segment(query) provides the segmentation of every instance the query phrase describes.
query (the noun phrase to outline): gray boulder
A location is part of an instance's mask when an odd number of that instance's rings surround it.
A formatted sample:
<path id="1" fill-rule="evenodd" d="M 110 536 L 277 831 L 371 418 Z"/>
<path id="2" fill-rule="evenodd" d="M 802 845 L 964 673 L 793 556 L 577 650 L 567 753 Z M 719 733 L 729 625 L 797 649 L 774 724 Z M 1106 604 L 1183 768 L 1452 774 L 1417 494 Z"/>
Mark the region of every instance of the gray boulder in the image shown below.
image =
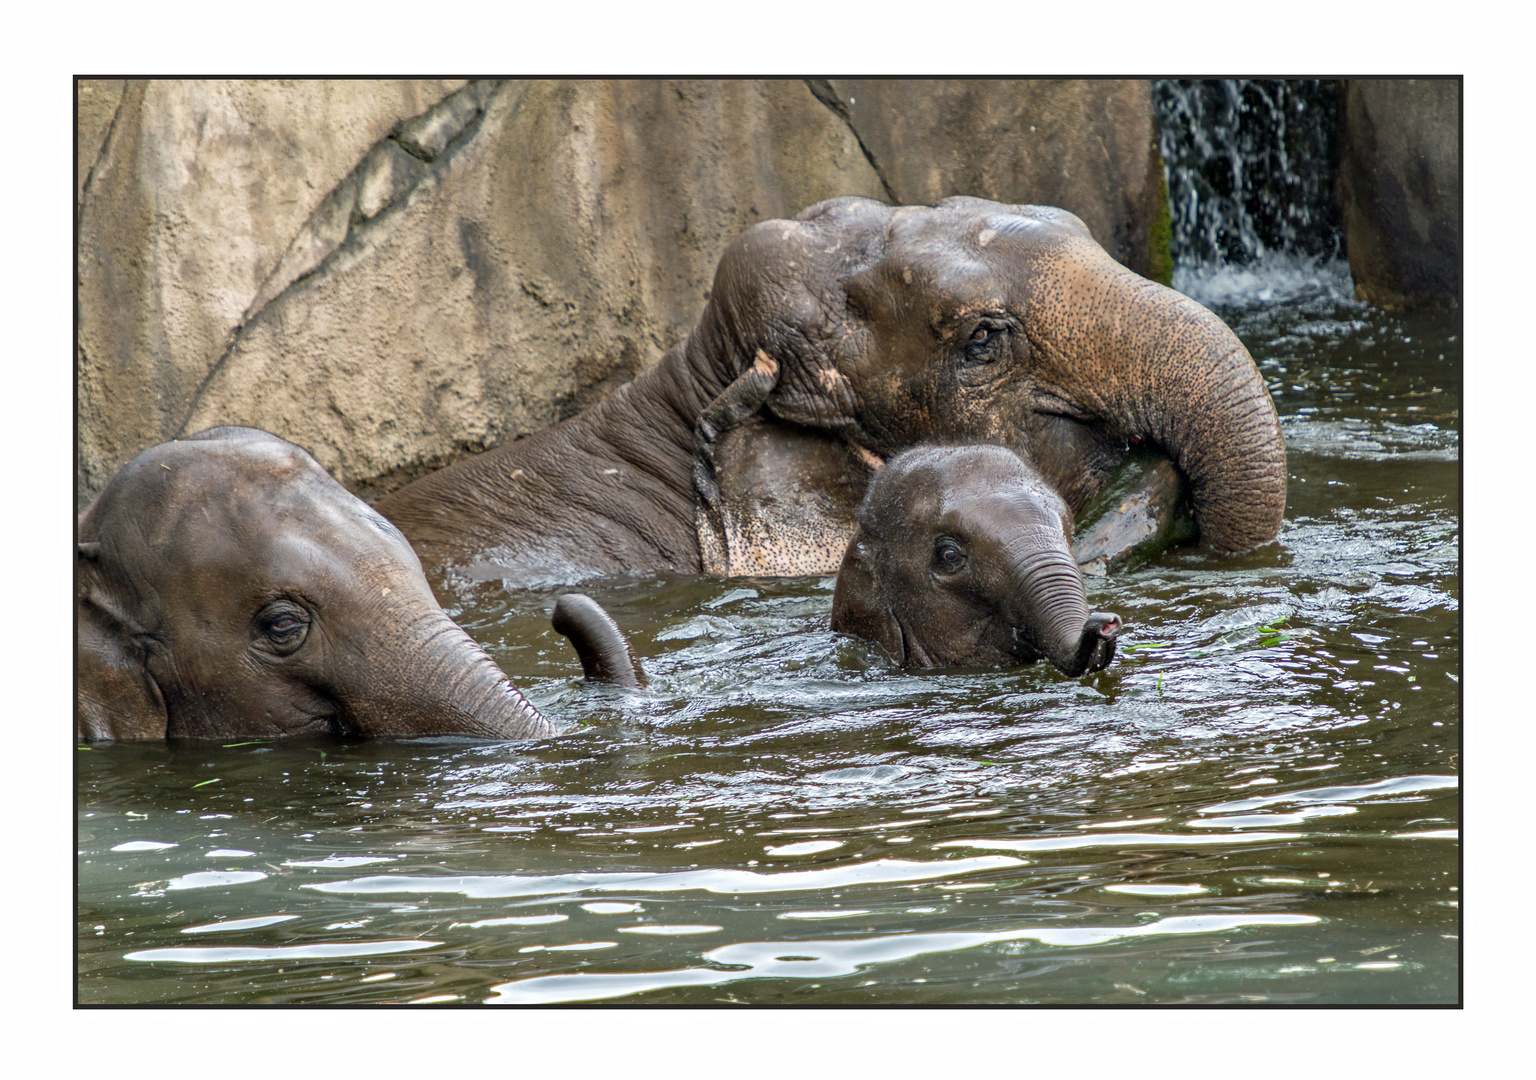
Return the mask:
<path id="1" fill-rule="evenodd" d="M 1347 80 L 1340 117 L 1339 201 L 1349 261 L 1358 299 L 1389 309 L 1449 309 L 1459 305 L 1461 246 L 1459 144 L 1460 109 L 1459 84 L 1455 79 Z"/>

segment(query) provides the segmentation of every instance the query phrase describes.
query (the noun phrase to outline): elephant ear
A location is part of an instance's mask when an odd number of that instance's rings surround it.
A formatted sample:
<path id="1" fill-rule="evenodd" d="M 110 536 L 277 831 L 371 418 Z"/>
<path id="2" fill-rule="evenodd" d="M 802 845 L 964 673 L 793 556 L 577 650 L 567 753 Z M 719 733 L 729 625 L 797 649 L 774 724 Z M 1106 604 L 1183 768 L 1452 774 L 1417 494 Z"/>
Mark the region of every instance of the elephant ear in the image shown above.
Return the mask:
<path id="1" fill-rule="evenodd" d="M 779 364 L 777 382 L 764 403 L 764 412 L 778 420 L 843 437 L 855 427 L 859 400 L 839 361 L 857 354 L 865 332 L 861 321 L 851 317 L 844 284 L 848 277 L 879 260 L 885 227 L 897 209 L 873 199 L 844 196 L 813 205 L 790 220 L 778 219 L 760 222 L 735 239 L 721 257 L 706 319 L 712 322 L 730 360 L 730 376 L 738 377 L 761 351 Z"/>
<path id="2" fill-rule="evenodd" d="M 869 538 L 861 527 L 850 542 L 839 570 L 834 595 L 830 627 L 833 631 L 875 642 L 899 665 L 905 662 L 904 637 L 897 619 L 884 599 Z"/>
<path id="3" fill-rule="evenodd" d="M 696 513 L 703 572 L 719 576 L 816 576 L 836 573 L 856 528 L 855 511 L 878 461 L 841 440 L 757 414 L 718 436 L 711 466 L 717 479 L 715 499 L 707 502 L 701 491 Z"/>
<path id="4" fill-rule="evenodd" d="M 811 206 L 792 219 L 763 221 L 735 239 L 722 256 L 697 338 L 722 360 L 731 381 L 700 417 L 693 472 L 702 569 L 712 575 L 793 576 L 834 573 L 854 532 L 854 511 L 879 460 L 855 441 L 859 399 L 839 363 L 858 349 L 851 337 L 867 333 L 849 314 L 844 279 L 876 258 L 893 208 L 870 198 L 842 197 Z"/>
<path id="5" fill-rule="evenodd" d="M 145 666 L 143 653 L 134 640 L 134 633 L 139 630 L 102 566 L 102 545 L 88 540 L 77 545 L 76 708 L 78 740 L 135 739 L 164 739 L 168 731 L 168 715 L 160 692 Z"/>

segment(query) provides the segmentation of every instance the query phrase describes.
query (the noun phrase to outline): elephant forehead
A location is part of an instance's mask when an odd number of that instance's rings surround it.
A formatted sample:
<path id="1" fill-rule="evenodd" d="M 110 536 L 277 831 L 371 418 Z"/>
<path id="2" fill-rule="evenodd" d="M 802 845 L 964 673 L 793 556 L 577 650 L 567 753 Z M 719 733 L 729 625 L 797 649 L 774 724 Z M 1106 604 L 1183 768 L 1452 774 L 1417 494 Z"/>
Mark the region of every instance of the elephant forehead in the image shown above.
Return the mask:
<path id="1" fill-rule="evenodd" d="M 893 214 L 886 230 L 886 251 L 897 255 L 925 250 L 963 250 L 995 257 L 1034 252 L 1055 247 L 1071 239 L 1091 237 L 1081 220 L 1064 210 L 1046 206 L 1002 204 L 978 199 L 953 199 L 934 207 L 903 207 Z"/>
<path id="2" fill-rule="evenodd" d="M 1056 512 L 1060 500 L 1038 480 L 1013 451 L 994 444 L 968 444 L 953 446 L 921 446 L 897 455 L 878 473 L 866 497 L 867 512 L 881 531 L 894 538 L 906 532 L 926 536 L 935 531 L 969 531 L 969 525 L 1032 513 L 1036 518 Z"/>
<path id="3" fill-rule="evenodd" d="M 1020 484 L 987 490 L 963 488 L 946 492 L 939 509 L 937 523 L 942 530 L 979 542 L 991 537 L 1003 540 L 1011 535 L 1044 528 L 1061 540 L 1063 513 L 1049 501 L 1042 499 L 1037 490 Z"/>
<path id="4" fill-rule="evenodd" d="M 309 461 L 298 461 L 292 468 L 213 470 L 214 483 L 206 484 L 189 477 L 167 493 L 157 511 L 131 530 L 143 537 L 139 544 L 119 544 L 124 556 L 142 561 L 150 578 L 186 575 L 204 582 L 259 583 L 260 587 L 277 587 L 280 578 L 295 586 L 305 580 L 314 589 L 355 576 L 365 568 L 372 574 L 420 571 L 419 561 L 399 531 Z"/>
<path id="5" fill-rule="evenodd" d="M 1015 452 L 1004 446 L 988 443 L 962 443 L 951 445 L 943 444 L 918 446 L 896 455 L 877 477 L 876 483 L 881 486 L 918 488 L 929 487 L 939 490 L 967 487 L 985 488 L 1029 478 L 1032 474 Z"/>
<path id="6" fill-rule="evenodd" d="M 211 518 L 215 508 L 264 496 L 294 483 L 296 479 L 316 473 L 330 481 L 315 462 L 295 446 L 267 435 L 266 440 L 197 438 L 161 443 L 142 452 L 114 476 L 85 516 L 107 531 L 152 519 L 163 523 L 167 539 L 186 528 L 186 518 Z"/>
<path id="7" fill-rule="evenodd" d="M 881 261 L 867 271 L 849 279 L 846 290 L 874 320 L 876 332 L 925 325 L 942 336 L 971 328 L 969 324 L 976 316 L 1006 314 L 1022 316 L 1042 268 L 1037 262 L 1007 251 L 993 253 L 947 243 L 942 245 L 911 245 L 886 252 Z"/>
<path id="8" fill-rule="evenodd" d="M 419 561 L 399 530 L 346 491 L 340 499 L 307 497 L 305 492 L 290 488 L 274 493 L 270 499 L 254 498 L 232 507 L 227 535 L 240 539 L 244 551 L 258 553 L 271 566 L 292 566 L 296 572 L 308 567 L 312 573 L 335 577 L 349 577 L 365 571 L 375 575 L 400 571 L 420 573 Z"/>

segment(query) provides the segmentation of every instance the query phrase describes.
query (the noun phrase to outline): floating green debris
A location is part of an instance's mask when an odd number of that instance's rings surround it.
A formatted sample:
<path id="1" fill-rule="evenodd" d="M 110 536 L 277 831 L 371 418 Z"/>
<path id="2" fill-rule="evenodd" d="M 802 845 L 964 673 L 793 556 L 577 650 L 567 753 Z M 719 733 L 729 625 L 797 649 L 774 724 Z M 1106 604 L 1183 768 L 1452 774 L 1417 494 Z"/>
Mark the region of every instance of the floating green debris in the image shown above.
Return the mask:
<path id="1" fill-rule="evenodd" d="M 192 785 L 193 788 L 196 788 L 219 782 L 221 778 L 215 778 L 207 780 Z"/>
<path id="2" fill-rule="evenodd" d="M 1258 627 L 1259 632 L 1263 636 L 1249 647 L 1258 648 L 1264 648 L 1286 639 L 1288 635 L 1280 629 L 1287 622 L 1288 616 L 1282 616 L 1271 624 Z"/>
<path id="3" fill-rule="evenodd" d="M 261 739 L 227 744 L 222 744 L 224 748 L 232 748 L 253 745 L 260 745 L 276 741 L 272 739 Z"/>

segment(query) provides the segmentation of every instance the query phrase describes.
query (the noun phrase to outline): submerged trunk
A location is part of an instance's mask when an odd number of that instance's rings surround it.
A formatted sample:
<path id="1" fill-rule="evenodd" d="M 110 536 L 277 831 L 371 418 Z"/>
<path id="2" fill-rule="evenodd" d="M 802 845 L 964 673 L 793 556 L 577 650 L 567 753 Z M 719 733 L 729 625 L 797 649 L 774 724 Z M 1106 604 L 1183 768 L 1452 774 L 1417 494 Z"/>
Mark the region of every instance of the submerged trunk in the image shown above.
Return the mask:
<path id="1" fill-rule="evenodd" d="M 1087 408 L 1106 419 L 1116 435 L 1131 446 L 1146 441 L 1167 453 L 1188 480 L 1192 512 L 1203 543 L 1222 551 L 1244 551 L 1275 540 L 1284 516 L 1287 476 L 1284 446 L 1276 409 L 1258 368 L 1236 334 L 1217 316 L 1194 300 L 1118 266 L 1097 270 L 1099 299 L 1079 338 L 1050 358 L 1059 367 L 1045 377 L 1066 386 L 1077 386 Z"/>

